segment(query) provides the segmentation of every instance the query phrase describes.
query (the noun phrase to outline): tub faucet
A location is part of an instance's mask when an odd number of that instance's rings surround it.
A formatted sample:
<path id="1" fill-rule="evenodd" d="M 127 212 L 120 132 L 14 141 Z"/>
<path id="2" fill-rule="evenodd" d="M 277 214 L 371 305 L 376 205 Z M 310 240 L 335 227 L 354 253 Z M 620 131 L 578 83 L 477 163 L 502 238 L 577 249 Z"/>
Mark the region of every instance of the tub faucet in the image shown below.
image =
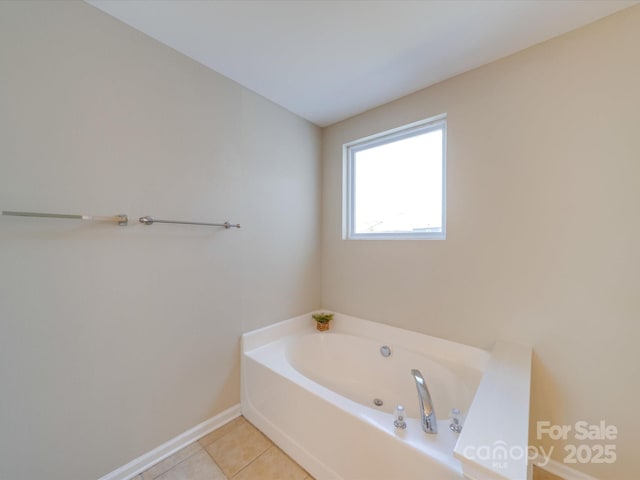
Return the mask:
<path id="1" fill-rule="evenodd" d="M 420 371 L 413 368 L 411 372 L 415 381 L 418 394 L 422 428 L 425 432 L 433 434 L 437 433 L 437 423 L 436 416 L 431 397 L 425 381 Z"/>

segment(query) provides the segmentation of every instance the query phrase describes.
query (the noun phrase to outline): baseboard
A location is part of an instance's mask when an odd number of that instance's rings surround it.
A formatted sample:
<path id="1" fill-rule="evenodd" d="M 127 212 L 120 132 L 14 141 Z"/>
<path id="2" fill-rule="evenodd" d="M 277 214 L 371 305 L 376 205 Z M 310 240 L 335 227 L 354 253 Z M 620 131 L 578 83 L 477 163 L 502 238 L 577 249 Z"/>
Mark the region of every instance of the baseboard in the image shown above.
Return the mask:
<path id="1" fill-rule="evenodd" d="M 567 465 L 557 461 L 550 459 L 544 466 L 536 465 L 541 469 L 558 476 L 566 480 L 598 480 L 597 478 L 586 474 L 567 466 Z"/>
<path id="2" fill-rule="evenodd" d="M 97 480 L 128 480 L 132 478 L 181 449 L 237 417 L 241 415 L 240 403 L 182 433 L 147 453 L 133 460 L 127 464 L 105 475 Z"/>

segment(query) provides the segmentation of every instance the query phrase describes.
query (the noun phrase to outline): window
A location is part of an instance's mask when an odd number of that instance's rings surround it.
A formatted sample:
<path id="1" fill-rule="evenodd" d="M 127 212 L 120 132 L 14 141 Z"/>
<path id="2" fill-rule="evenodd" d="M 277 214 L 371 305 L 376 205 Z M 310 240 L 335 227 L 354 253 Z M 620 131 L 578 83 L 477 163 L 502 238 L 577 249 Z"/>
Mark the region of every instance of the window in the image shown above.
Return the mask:
<path id="1" fill-rule="evenodd" d="M 344 145 L 344 163 L 343 238 L 350 239 L 445 239 L 445 187 L 446 115 L 436 117 L 361 139 Z"/>

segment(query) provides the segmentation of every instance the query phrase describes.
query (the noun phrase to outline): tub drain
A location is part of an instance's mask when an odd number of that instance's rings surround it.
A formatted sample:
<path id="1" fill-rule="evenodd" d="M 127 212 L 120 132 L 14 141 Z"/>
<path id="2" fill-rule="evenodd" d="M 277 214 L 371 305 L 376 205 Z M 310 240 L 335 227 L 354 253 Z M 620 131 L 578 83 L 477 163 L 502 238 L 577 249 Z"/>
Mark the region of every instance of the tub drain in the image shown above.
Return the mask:
<path id="1" fill-rule="evenodd" d="M 382 400 L 378 398 L 374 398 L 373 401 L 374 405 L 379 407 L 383 405 L 383 400 Z"/>

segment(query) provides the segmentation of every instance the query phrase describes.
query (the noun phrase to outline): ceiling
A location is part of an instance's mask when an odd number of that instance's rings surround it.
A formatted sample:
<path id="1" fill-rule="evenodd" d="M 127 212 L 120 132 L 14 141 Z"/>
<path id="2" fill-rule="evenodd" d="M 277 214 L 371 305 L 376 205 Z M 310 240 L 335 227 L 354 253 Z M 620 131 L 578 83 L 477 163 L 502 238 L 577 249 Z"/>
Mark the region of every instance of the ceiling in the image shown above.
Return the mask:
<path id="1" fill-rule="evenodd" d="M 319 126 L 326 126 L 518 51 L 611 14 L 640 2 L 636 1 L 598 0 L 334 0 L 85 0 L 90 4 Z"/>

